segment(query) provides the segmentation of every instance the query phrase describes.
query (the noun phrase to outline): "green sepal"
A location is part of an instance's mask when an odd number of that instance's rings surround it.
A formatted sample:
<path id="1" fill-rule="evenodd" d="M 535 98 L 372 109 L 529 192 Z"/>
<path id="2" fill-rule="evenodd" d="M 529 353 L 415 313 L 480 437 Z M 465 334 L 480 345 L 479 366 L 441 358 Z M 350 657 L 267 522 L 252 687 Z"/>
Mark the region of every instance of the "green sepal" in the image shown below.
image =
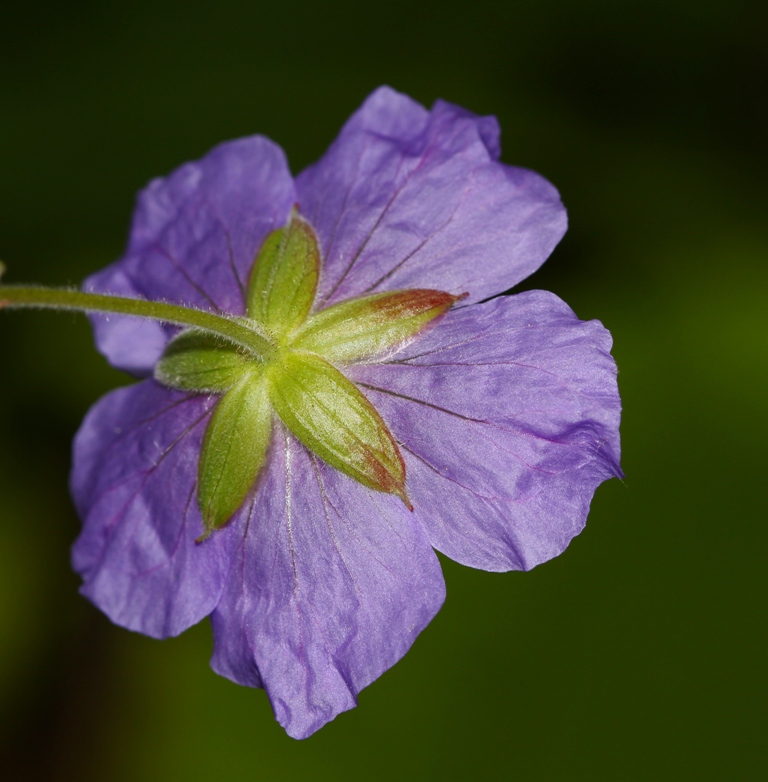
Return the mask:
<path id="1" fill-rule="evenodd" d="M 305 446 L 329 464 L 367 487 L 399 496 L 411 508 L 405 492 L 405 465 L 395 440 L 377 411 L 353 383 L 327 362 L 315 355 L 286 352 L 278 363 L 269 368 L 270 396 L 275 410 L 283 422 Z"/>
<path id="2" fill-rule="evenodd" d="M 454 303 L 462 297 L 435 290 L 413 289 L 378 294 L 347 300 L 316 313 L 305 322 L 292 341 L 293 347 L 319 354 L 330 362 L 345 362 L 357 360 L 393 349 L 410 340 L 431 321 L 445 312 Z"/>
<path id="3" fill-rule="evenodd" d="M 226 524 L 243 503 L 264 464 L 272 427 L 272 416 L 265 373 L 260 369 L 243 374 L 220 400 L 206 430 L 199 462 L 198 479 L 198 503 L 202 515 L 205 532 L 198 542 Z"/>
<path id="4" fill-rule="evenodd" d="M 250 279 L 248 293 L 248 316 L 260 322 L 275 336 L 287 335 L 303 322 L 311 309 L 317 287 L 321 258 L 317 239 L 311 226 L 294 211 L 287 225 L 269 234 L 264 242 L 255 262 Z"/>
<path id="5" fill-rule="evenodd" d="M 154 376 L 157 381 L 168 387 L 204 393 L 222 393 L 234 385 L 254 364 L 254 359 L 244 351 L 240 351 L 231 344 L 211 334 L 193 328 L 182 332 L 169 342 L 161 358 L 155 366 Z"/>

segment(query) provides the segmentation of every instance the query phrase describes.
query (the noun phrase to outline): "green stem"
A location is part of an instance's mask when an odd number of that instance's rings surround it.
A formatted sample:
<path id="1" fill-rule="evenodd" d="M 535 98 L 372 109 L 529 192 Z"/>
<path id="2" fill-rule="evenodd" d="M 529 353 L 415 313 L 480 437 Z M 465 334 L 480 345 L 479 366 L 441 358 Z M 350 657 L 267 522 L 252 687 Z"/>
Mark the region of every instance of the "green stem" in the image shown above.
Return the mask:
<path id="1" fill-rule="evenodd" d="M 275 352 L 274 344 L 255 330 L 230 317 L 221 316 L 205 311 L 163 302 L 83 292 L 77 290 L 20 286 L 0 286 L 0 308 L 43 308 L 64 311 L 69 310 L 111 313 L 152 319 L 176 325 L 194 327 L 214 334 L 249 351 L 257 358 L 266 360 Z"/>

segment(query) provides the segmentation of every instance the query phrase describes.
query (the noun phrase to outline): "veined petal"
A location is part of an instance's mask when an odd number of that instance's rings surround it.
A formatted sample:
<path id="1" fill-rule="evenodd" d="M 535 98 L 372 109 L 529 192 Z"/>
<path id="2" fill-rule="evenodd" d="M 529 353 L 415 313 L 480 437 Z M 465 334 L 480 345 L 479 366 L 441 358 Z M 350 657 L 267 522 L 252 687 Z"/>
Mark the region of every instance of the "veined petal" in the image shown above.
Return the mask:
<path id="1" fill-rule="evenodd" d="M 157 638 L 176 635 L 208 615 L 218 602 L 225 583 L 236 538 L 228 526 L 200 546 L 194 543 L 204 529 L 196 501 L 198 458 L 205 427 L 214 399 L 171 391 L 150 380 L 114 391 L 100 400 L 89 412 L 75 438 L 71 490 L 84 527 L 72 550 L 73 565 L 84 581 L 81 591 L 115 623 Z"/>
<path id="2" fill-rule="evenodd" d="M 292 179 L 282 149 L 264 137 L 256 136 L 218 145 L 201 160 L 183 165 L 167 177 L 153 180 L 139 196 L 125 256 L 85 281 L 84 290 L 161 300 L 237 315 L 245 313 L 245 289 L 256 252 L 269 232 L 284 225 L 296 200 Z M 177 330 L 134 318 L 92 315 L 98 348 L 114 366 L 139 374 L 150 374 L 169 337 Z"/>
<path id="3" fill-rule="evenodd" d="M 581 322 L 556 295 L 535 291 L 449 312 L 440 326 L 384 363 L 350 367 L 349 373 L 388 422 L 403 451 L 408 469 L 408 495 L 435 548 L 461 563 L 488 570 L 527 569 L 560 553 L 583 527 L 592 495 L 601 481 L 618 474 L 620 405 L 609 333 L 596 321 Z"/>
<path id="4" fill-rule="evenodd" d="M 270 397 L 275 410 L 285 424 L 302 443 L 332 466 L 369 488 L 396 495 L 409 505 L 405 492 L 405 466 L 396 443 L 380 415 L 360 391 L 336 369 L 322 359 L 311 354 L 286 353 L 278 366 L 270 369 Z"/>
<path id="5" fill-rule="evenodd" d="M 277 719 L 291 736 L 304 739 L 341 712 L 356 706 L 357 693 L 401 658 L 444 601 L 444 583 L 438 562 L 421 528 L 397 498 L 371 491 L 318 460 L 290 435 L 276 437 L 247 522 L 237 521 L 243 540 L 222 599 L 212 617 L 215 644 L 211 667 L 238 683 L 266 688 Z"/>
<path id="6" fill-rule="evenodd" d="M 493 118 L 481 118 L 450 104 L 437 102 L 431 111 L 386 87 L 373 93 L 345 126 L 324 157 L 297 177 L 296 184 L 300 208 L 318 233 L 325 260 L 318 296 L 322 307 L 355 296 L 408 288 L 437 288 L 458 293 L 469 291 L 468 302 L 476 302 L 510 288 L 539 268 L 566 230 L 566 215 L 555 188 L 536 173 L 498 163 L 498 129 Z"/>
<path id="7" fill-rule="evenodd" d="M 447 311 L 450 306 L 463 297 L 434 290 L 408 290 L 373 295 L 345 301 L 320 311 L 310 318 L 297 333 L 291 344 L 294 348 L 318 353 L 329 362 L 346 362 L 359 360 L 400 347 L 413 338 L 429 323 Z"/>

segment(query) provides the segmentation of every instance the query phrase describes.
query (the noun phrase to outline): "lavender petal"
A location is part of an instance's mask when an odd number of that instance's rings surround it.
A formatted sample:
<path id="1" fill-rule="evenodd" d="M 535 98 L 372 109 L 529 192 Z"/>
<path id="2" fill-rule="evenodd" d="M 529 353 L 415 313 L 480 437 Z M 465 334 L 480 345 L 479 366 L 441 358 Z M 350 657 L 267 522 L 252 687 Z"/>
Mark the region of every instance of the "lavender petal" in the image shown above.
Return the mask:
<path id="1" fill-rule="evenodd" d="M 481 118 L 448 103 L 437 102 L 431 112 L 387 87 L 373 93 L 347 123 L 324 157 L 297 177 L 296 184 L 301 212 L 316 227 L 325 259 L 317 306 L 324 306 L 353 296 L 409 288 L 437 288 L 453 294 L 469 293 L 468 304 L 511 288 L 542 265 L 567 228 L 565 212 L 555 188 L 534 172 L 498 163 L 498 128 L 493 118 Z"/>
<path id="2" fill-rule="evenodd" d="M 279 723 L 295 738 L 305 738 L 343 711 L 355 707 L 357 693 L 399 660 L 438 610 L 444 600 L 444 584 L 439 564 L 420 526 L 398 498 L 369 490 L 319 461 L 289 434 L 275 435 L 269 463 L 253 505 L 226 590 L 212 618 L 215 642 L 212 666 L 217 672 L 242 684 L 265 687 Z"/>
<path id="3" fill-rule="evenodd" d="M 177 635 L 212 612 L 222 592 L 237 539 L 234 526 L 223 529 L 199 546 L 194 541 L 204 531 L 196 499 L 197 471 L 201 439 L 215 399 L 188 395 L 159 387 L 154 381 L 148 380 L 136 385 L 116 390 L 100 400 L 88 413 L 75 439 L 71 490 L 84 527 L 72 550 L 73 567 L 84 577 L 81 592 L 119 625 L 159 638 Z"/>
<path id="4" fill-rule="evenodd" d="M 620 473 L 618 431 L 620 408 L 610 336 L 598 321 L 581 322 L 558 297 L 538 290 L 450 312 L 439 326 L 383 363 L 351 367 L 349 372 L 384 418 L 402 449 L 407 465 L 406 490 L 433 545 L 455 561 L 486 570 L 528 569 L 560 553 L 584 526 L 592 495 L 600 482 Z"/>

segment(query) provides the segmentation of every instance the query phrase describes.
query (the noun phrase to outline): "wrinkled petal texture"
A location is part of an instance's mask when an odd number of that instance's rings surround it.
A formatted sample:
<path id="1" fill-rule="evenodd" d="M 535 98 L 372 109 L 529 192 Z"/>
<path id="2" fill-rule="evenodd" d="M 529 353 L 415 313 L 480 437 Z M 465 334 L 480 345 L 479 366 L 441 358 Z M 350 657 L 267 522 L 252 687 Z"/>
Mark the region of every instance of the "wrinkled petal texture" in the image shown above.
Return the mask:
<path id="1" fill-rule="evenodd" d="M 85 281 L 85 290 L 173 302 L 216 312 L 243 314 L 245 286 L 257 252 L 267 234 L 285 223 L 295 200 L 294 185 L 282 150 L 268 139 L 257 136 L 221 144 L 202 159 L 182 166 L 166 178 L 153 180 L 139 196 L 125 257 Z M 97 346 L 114 366 L 139 375 L 149 375 L 174 329 L 141 319 L 93 315 Z"/>
<path id="2" fill-rule="evenodd" d="M 356 694 L 401 658 L 443 603 L 445 586 L 438 561 L 419 523 L 398 498 L 371 491 L 313 457 L 295 438 L 281 430 L 274 438 L 269 461 L 246 522 L 240 521 L 242 540 L 223 599 L 212 616 L 215 644 L 212 666 L 219 673 L 245 685 L 265 686 L 279 723 L 295 738 L 305 738 L 341 712 L 356 706 Z"/>
<path id="3" fill-rule="evenodd" d="M 71 490 L 84 527 L 72 550 L 73 565 L 83 578 L 82 592 L 117 624 L 158 638 L 176 635 L 210 614 L 218 602 L 226 580 L 236 538 L 232 529 L 222 530 L 202 547 L 193 542 L 204 530 L 196 502 L 197 469 L 202 437 L 215 399 L 202 396 L 192 397 L 160 387 L 149 379 L 137 385 L 116 390 L 100 400 L 88 413 L 75 439 Z"/>
<path id="4" fill-rule="evenodd" d="M 607 478 L 618 475 L 620 406 L 610 336 L 598 321 L 583 322 L 555 295 L 537 290 L 449 312 L 441 324 L 383 363 L 353 366 L 348 371 L 388 423 L 407 460 L 407 492 L 433 546 L 454 560 L 484 570 L 528 569 L 562 552 L 584 525 L 595 487 Z"/>
<path id="5" fill-rule="evenodd" d="M 499 164 L 498 127 L 494 118 L 480 118 L 450 104 L 438 101 L 430 113 L 416 102 L 386 87 L 374 92 L 346 125 L 323 159 L 300 174 L 296 182 L 300 210 L 317 231 L 325 260 L 316 305 L 323 306 L 354 296 L 400 289 L 437 287 L 452 294 L 469 293 L 468 302 L 476 302 L 509 289 L 540 267 L 566 230 L 566 215 L 555 188 L 534 172 Z"/>

